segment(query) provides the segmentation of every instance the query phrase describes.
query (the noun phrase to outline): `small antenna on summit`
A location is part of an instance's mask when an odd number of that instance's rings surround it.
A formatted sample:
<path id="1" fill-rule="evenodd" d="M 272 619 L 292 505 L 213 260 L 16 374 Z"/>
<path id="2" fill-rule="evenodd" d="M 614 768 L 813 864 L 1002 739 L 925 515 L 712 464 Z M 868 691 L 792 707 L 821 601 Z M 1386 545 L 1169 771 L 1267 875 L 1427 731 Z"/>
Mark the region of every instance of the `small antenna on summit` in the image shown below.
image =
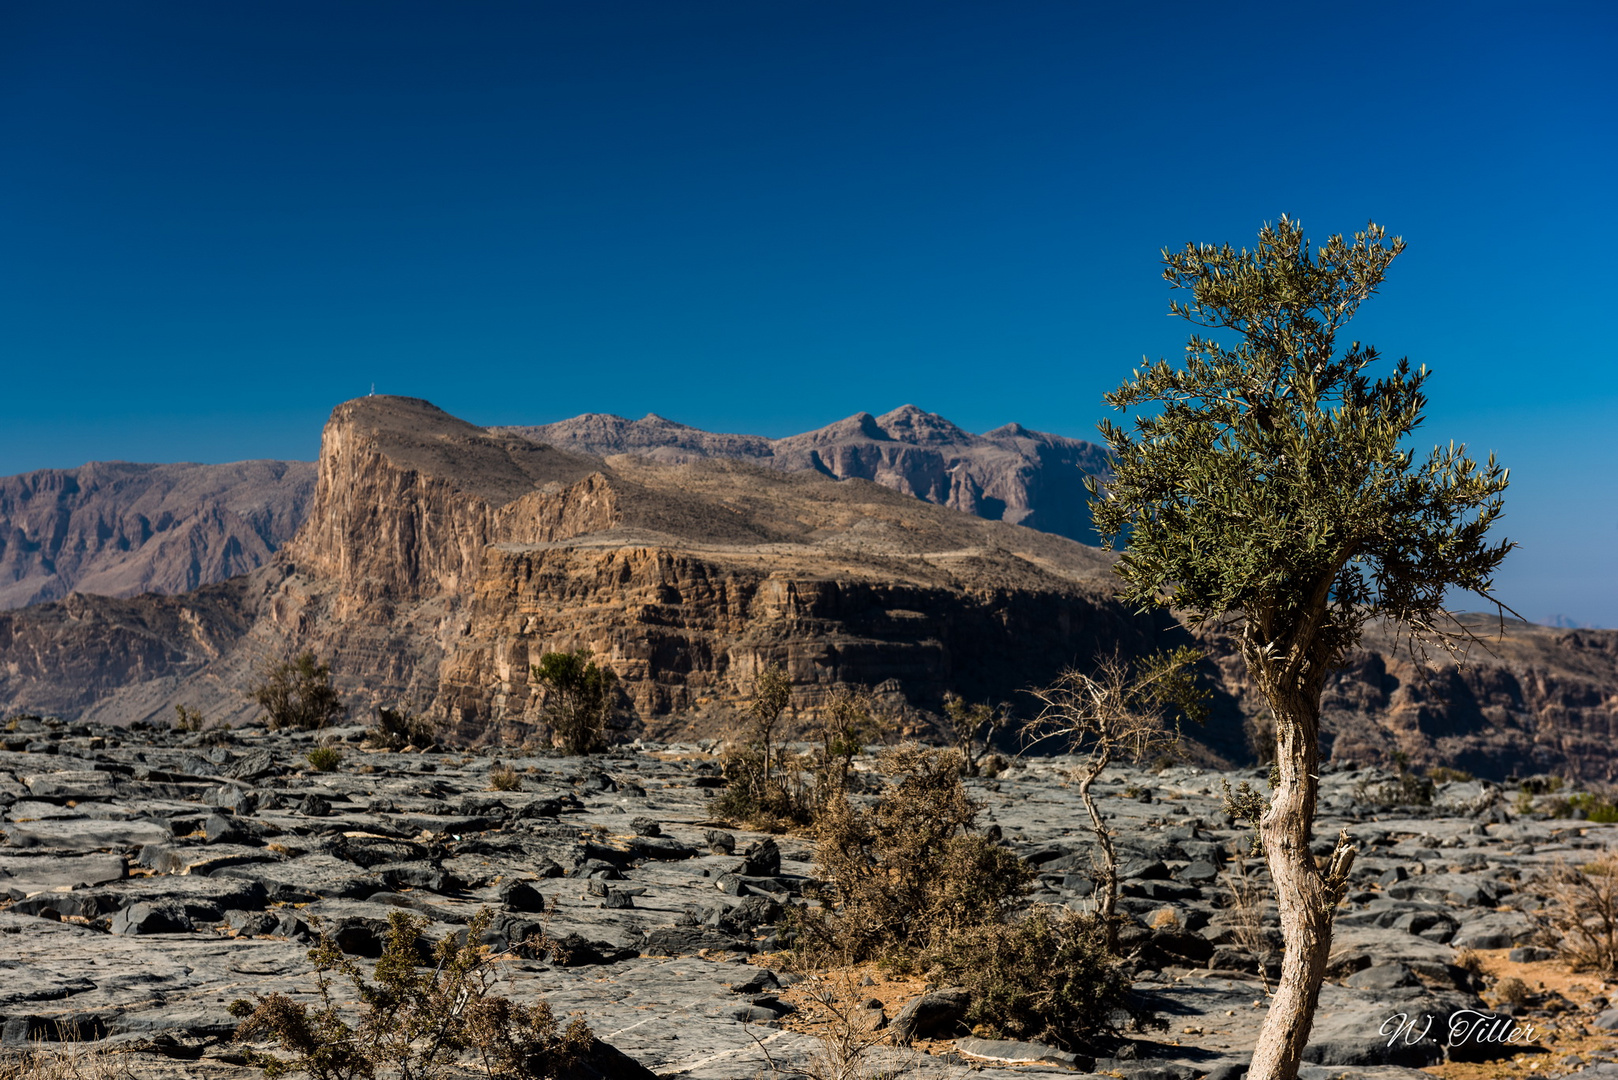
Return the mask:
<path id="1" fill-rule="evenodd" d="M 376 383 L 372 382 L 370 388 L 370 392 L 368 396 L 375 396 L 375 384 Z"/>

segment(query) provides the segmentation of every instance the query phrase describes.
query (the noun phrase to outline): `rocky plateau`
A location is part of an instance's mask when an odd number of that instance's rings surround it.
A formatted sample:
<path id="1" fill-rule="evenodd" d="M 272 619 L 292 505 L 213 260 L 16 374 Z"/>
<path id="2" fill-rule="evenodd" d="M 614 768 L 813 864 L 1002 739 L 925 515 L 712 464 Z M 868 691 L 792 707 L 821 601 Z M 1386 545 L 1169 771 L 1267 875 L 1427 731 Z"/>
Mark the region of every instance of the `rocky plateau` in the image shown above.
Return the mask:
<path id="1" fill-rule="evenodd" d="M 723 782 L 710 744 L 639 744 L 589 758 L 500 754 L 521 780 L 516 790 L 491 791 L 492 754 L 384 752 L 368 749 L 358 726 L 319 733 L 344 753 L 336 771 L 317 772 L 305 763 L 316 733 L 271 733 L 255 727 L 192 734 L 24 719 L 9 727 L 0 750 L 0 1051 L 66 1034 L 98 1052 L 118 1052 L 136 1077 L 248 1078 L 228 1003 L 277 991 L 308 1002 L 315 989 L 306 954 L 316 932 L 329 935 L 362 966 L 375 956 L 390 912 L 423 914 L 433 937 L 461 932 L 480 908 L 495 912 L 484 940 L 502 951 L 540 929 L 566 946 L 565 959 L 508 956 L 498 992 L 586 1019 L 617 1075 L 743 1080 L 802 1075 L 820 1045 L 812 990 L 824 976 L 793 970 L 782 950 L 782 913 L 811 899 L 815 867 L 809 838 L 748 833 L 715 819 L 710 804 Z M 1400 805 L 1398 777 L 1376 769 L 1335 769 L 1323 775 L 1317 837 L 1347 829 L 1363 848 L 1337 922 L 1332 963 L 1309 1049 L 1303 1080 L 1618 1074 L 1618 987 L 1594 977 L 1568 978 L 1542 928 L 1546 870 L 1618 849 L 1618 826 L 1549 819 L 1485 781 L 1442 783 L 1427 806 Z M 855 987 L 866 1023 L 891 1035 L 866 1058 L 871 1071 L 908 1064 L 916 1077 L 1086 1075 L 1123 1080 L 1237 1080 L 1267 1000 L 1260 969 L 1276 961 L 1273 911 L 1247 923 L 1233 891 L 1241 875 L 1263 887 L 1263 863 L 1247 856 L 1250 836 L 1224 816 L 1220 780 L 1263 776 L 1177 765 L 1160 771 L 1110 770 L 1098 790 L 1123 863 L 1124 940 L 1136 990 L 1168 1022 L 1165 1029 L 1129 1032 L 1084 1054 L 975 1036 L 958 1026 L 947 992 L 874 969 Z M 1091 902 L 1093 847 L 1066 758 L 1019 758 L 997 777 L 967 780 L 985 827 L 1038 875 L 1029 902 L 1083 907 Z M 1532 1032 L 1512 1045 L 1455 1040 L 1449 1019 L 1471 1011 Z M 1435 1017 L 1426 1036 L 1388 1039 L 1390 1016 Z M 1523 978 L 1527 993 L 1501 1000 L 1506 976 Z M 858 760 L 855 790 L 867 789 L 869 759 Z"/>

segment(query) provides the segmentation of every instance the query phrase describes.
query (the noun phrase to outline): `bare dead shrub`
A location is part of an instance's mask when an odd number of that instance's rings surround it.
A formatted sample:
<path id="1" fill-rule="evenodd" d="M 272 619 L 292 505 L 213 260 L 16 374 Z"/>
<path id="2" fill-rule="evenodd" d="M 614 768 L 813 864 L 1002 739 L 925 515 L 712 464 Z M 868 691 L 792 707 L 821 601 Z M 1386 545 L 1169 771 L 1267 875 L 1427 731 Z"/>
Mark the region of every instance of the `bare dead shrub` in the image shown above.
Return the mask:
<path id="1" fill-rule="evenodd" d="M 1232 898 L 1229 913 L 1232 932 L 1238 944 L 1257 960 L 1259 972 L 1266 994 L 1270 992 L 1268 969 L 1275 958 L 1272 946 L 1265 929 L 1264 918 L 1267 891 L 1261 880 L 1249 873 L 1246 855 L 1237 852 L 1221 872 L 1222 881 Z"/>
<path id="2" fill-rule="evenodd" d="M 1580 866 L 1559 866 L 1549 875 L 1550 908 L 1544 917 L 1558 950 L 1575 971 L 1591 971 L 1607 976 L 1618 975 L 1618 852 L 1610 851 L 1596 861 Z"/>
<path id="3" fill-rule="evenodd" d="M 1137 669 L 1118 652 L 1102 660 L 1091 674 L 1069 668 L 1050 686 L 1030 692 L 1043 706 L 1029 729 L 1040 741 L 1061 738 L 1088 752 L 1088 760 L 1078 769 L 1080 790 L 1098 846 L 1096 903 L 1110 943 L 1115 942 L 1118 872 L 1116 852 L 1091 790 L 1095 781 L 1113 761 L 1127 757 L 1137 762 L 1175 750 L 1179 743 L 1181 719 L 1204 720 L 1207 694 L 1197 683 L 1193 669 L 1203 656 L 1200 650 L 1187 646 L 1147 658 Z"/>
<path id="4" fill-rule="evenodd" d="M 0 1052 L 0 1080 L 134 1080 L 129 1055 L 83 1039 L 76 1027 L 57 1024 L 57 1041 L 51 1042 L 37 1042 L 27 1047 Z"/>

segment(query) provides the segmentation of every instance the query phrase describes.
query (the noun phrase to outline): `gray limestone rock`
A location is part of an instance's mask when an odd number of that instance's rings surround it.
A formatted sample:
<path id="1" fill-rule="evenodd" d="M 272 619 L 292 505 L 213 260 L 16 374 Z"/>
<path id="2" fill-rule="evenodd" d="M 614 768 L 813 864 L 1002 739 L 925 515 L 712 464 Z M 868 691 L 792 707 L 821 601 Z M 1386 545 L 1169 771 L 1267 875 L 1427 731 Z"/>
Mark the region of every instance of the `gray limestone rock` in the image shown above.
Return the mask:
<path id="1" fill-rule="evenodd" d="M 110 933 L 122 935 L 179 933 L 190 932 L 194 926 L 182 905 L 171 901 L 155 903 L 142 901 L 130 905 L 118 911 L 112 918 Z"/>
<path id="2" fill-rule="evenodd" d="M 909 1045 L 915 1038 L 942 1037 L 953 1035 L 964 1020 L 971 998 L 965 990 L 958 988 L 946 988 L 917 996 L 905 1005 L 893 1020 L 891 1026 L 893 1038 L 898 1045 Z"/>
<path id="3" fill-rule="evenodd" d="M 1071 1069 L 1087 1070 L 1094 1065 L 1094 1061 L 1041 1043 L 968 1037 L 957 1039 L 954 1046 L 968 1058 L 1012 1064 L 1047 1064 L 1058 1065 Z"/>

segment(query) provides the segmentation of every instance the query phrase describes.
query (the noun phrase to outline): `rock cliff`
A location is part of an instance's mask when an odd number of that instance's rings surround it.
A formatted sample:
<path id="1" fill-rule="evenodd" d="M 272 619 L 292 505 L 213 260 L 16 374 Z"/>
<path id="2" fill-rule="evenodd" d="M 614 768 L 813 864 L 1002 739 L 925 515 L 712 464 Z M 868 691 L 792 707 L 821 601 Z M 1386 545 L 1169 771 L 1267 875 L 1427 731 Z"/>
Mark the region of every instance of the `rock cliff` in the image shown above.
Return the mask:
<path id="1" fill-rule="evenodd" d="M 242 693 L 265 662 L 307 647 L 331 662 L 341 688 L 358 709 L 394 703 L 453 722 L 466 738 L 537 719 L 539 700 L 528 669 L 546 651 L 583 648 L 621 676 L 628 730 L 659 738 L 717 734 L 747 696 L 762 665 L 780 663 L 791 675 L 802 720 L 837 686 L 874 686 L 900 727 L 918 732 L 949 690 L 978 701 L 1028 703 L 1021 691 L 1116 648 L 1132 654 L 1188 638 L 1175 622 L 1131 614 L 1112 599 L 1111 556 L 1056 535 L 970 516 L 873 482 L 702 455 L 675 463 L 644 455 L 595 456 L 533 442 L 507 429 L 482 430 L 411 398 L 364 398 L 337 407 L 324 433 L 317 486 L 304 527 L 267 565 L 228 582 L 173 597 L 77 597 L 0 615 L 0 712 L 43 712 L 94 720 L 167 719 L 181 701 L 216 719 L 243 720 L 253 712 Z M 1473 652 L 1468 666 L 1416 664 L 1378 629 L 1328 690 L 1324 727 L 1333 759 L 1455 765 L 1489 776 L 1556 770 L 1600 779 L 1618 776 L 1618 633 L 1507 625 L 1503 638 Z M 1248 757 L 1244 728 L 1262 730 L 1265 718 L 1226 639 L 1203 634 L 1218 685 L 1214 721 L 1196 737 L 1209 761 Z M 915 445 L 957 437 L 921 414 L 910 419 Z"/>
<path id="2" fill-rule="evenodd" d="M 496 429 L 569 450 L 602 455 L 630 454 L 672 464 L 721 456 L 791 471 L 810 471 L 838 479 L 865 479 L 933 503 L 992 520 L 1007 521 L 1093 544 L 1096 539 L 1089 517 L 1085 477 L 1106 471 L 1105 449 L 1088 442 L 1032 431 L 1012 423 L 979 436 L 965 431 L 941 416 L 906 405 L 877 418 L 864 411 L 815 431 L 774 440 L 748 435 L 714 434 L 672 422 L 654 414 L 637 421 L 596 413 L 549 425 Z"/>
<path id="3" fill-rule="evenodd" d="M 547 650 L 584 647 L 620 672 L 638 731 L 712 733 L 747 692 L 761 664 L 786 664 L 809 711 L 835 685 L 876 685 L 893 707 L 919 717 L 952 688 L 980 700 L 1013 699 L 1022 688 L 1118 643 L 1137 651 L 1173 628 L 1125 613 L 1110 597 L 1109 556 L 1063 538 L 961 514 L 874 484 L 712 458 L 674 465 L 626 455 L 604 460 L 473 427 L 421 401 L 367 397 L 337 407 L 324 433 L 316 489 L 305 526 L 270 565 L 229 585 L 166 601 L 148 597 L 121 605 L 89 596 L 13 614 L 5 627 L 12 650 L 37 656 L 79 654 L 84 677 L 62 686 L 47 663 L 12 663 L 0 686 L 5 706 L 117 721 L 163 716 L 180 700 L 230 720 L 250 713 L 241 692 L 263 661 L 306 646 L 329 658 L 346 691 L 361 705 L 397 702 L 453 720 L 469 732 L 535 715 L 537 703 L 527 667 Z M 203 607 L 218 630 L 200 636 L 188 629 Z"/>
<path id="4" fill-rule="evenodd" d="M 145 593 L 179 593 L 235 576 L 263 565 L 301 526 L 315 486 L 315 466 L 305 462 L 251 461 L 223 465 L 94 463 L 75 469 L 40 471 L 0 478 L 0 610 L 62 598 L 75 591 L 125 597 Z"/>

